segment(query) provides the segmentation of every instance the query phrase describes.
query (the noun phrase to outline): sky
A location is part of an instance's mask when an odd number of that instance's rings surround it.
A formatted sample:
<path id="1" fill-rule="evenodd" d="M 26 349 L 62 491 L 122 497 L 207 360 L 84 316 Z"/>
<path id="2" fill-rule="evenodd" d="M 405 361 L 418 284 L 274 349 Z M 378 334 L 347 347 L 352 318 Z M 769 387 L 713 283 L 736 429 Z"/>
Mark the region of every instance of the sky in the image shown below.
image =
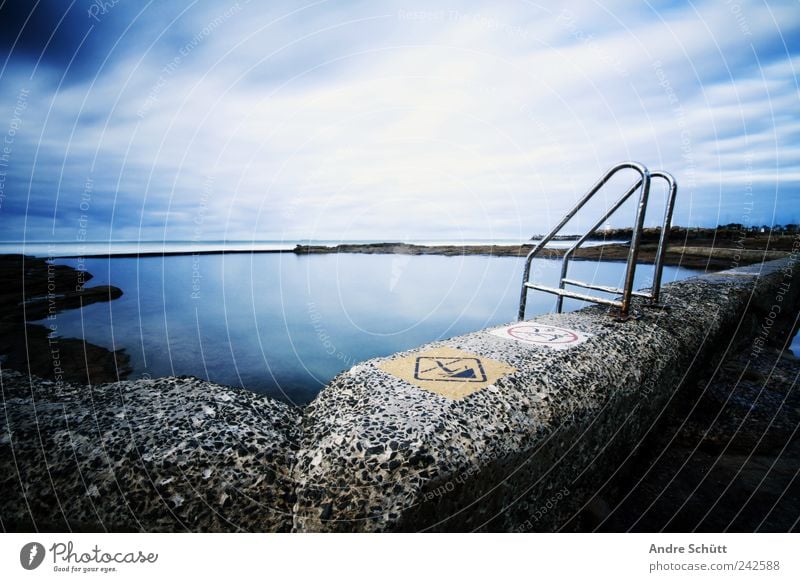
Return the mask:
<path id="1" fill-rule="evenodd" d="M 522 238 L 548 231 L 608 167 L 629 159 L 675 175 L 679 185 L 674 224 L 703 227 L 734 222 L 754 225 L 800 223 L 800 5 L 796 2 L 727 1 L 661 2 L 584 1 L 553 6 L 518 0 L 500 2 L 284 1 L 147 2 L 128 0 L 0 0 L 0 240 L 19 241 L 380 239 L 384 240 Z M 586 229 L 637 177 L 623 171 L 568 225 L 570 233 Z M 663 184 L 654 182 L 646 224 L 660 223 L 664 197 Z M 633 224 L 633 200 L 610 221 L 613 227 Z"/>

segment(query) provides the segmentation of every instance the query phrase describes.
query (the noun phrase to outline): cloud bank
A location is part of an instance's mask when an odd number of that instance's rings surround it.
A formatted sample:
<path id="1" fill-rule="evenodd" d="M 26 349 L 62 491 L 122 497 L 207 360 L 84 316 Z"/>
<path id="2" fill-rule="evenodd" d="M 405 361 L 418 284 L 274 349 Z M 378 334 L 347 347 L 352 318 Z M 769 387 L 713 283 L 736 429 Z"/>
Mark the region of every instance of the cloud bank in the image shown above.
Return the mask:
<path id="1" fill-rule="evenodd" d="M 611 164 L 630 158 L 675 173 L 681 188 L 674 222 L 691 226 L 733 222 L 763 224 L 799 222 L 800 136 L 798 65 L 800 14 L 795 3 L 730 2 L 575 3 L 554 10 L 529 2 L 486 3 L 330 2 L 193 2 L 178 6 L 120 0 L 3 3 L 0 9 L 0 222 L 3 240 L 74 240 L 81 228 L 89 240 L 203 240 L 515 238 L 546 231 Z M 625 185 L 623 179 L 575 221 L 574 231 L 587 224 Z M 631 219 L 624 213 L 612 224 L 625 227 Z M 648 222 L 656 223 L 660 214 L 655 203 Z"/>

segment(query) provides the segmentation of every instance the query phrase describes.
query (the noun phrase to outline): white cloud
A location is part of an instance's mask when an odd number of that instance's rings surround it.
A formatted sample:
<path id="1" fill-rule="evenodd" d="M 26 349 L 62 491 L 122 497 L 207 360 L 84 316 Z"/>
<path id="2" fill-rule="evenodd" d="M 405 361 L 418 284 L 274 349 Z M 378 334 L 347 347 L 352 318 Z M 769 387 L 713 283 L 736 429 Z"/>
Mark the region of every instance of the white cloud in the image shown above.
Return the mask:
<path id="1" fill-rule="evenodd" d="M 724 2 L 672 8 L 657 14 L 629 11 L 627 3 L 547 13 L 524 2 L 492 8 L 450 5 L 441 12 L 386 3 L 322 4 L 285 16 L 290 11 L 245 4 L 203 37 L 185 56 L 179 51 L 226 9 L 216 5 L 187 14 L 150 53 L 132 51 L 100 77 L 60 91 L 41 141 L 40 160 L 64 160 L 65 192 L 59 199 L 59 212 L 68 217 L 96 152 L 99 209 L 118 204 L 116 236 L 138 236 L 138 222 L 145 224 L 144 238 L 166 236 L 179 239 L 194 231 L 192 220 L 202 206 L 204 238 L 377 238 L 524 236 L 545 230 L 612 163 L 629 157 L 675 173 L 682 186 L 676 221 L 708 224 L 727 212 L 737 212 L 741 190 L 750 182 L 781 193 L 799 184 L 796 55 L 781 54 L 779 35 L 798 30 L 800 17 L 790 5 L 766 10 L 757 4 L 743 3 L 739 19 Z M 617 196 L 609 193 L 595 204 L 594 211 Z M 202 195 L 209 176 L 213 177 L 213 193 Z M 43 192 L 38 203 L 52 203 L 52 192 Z"/>

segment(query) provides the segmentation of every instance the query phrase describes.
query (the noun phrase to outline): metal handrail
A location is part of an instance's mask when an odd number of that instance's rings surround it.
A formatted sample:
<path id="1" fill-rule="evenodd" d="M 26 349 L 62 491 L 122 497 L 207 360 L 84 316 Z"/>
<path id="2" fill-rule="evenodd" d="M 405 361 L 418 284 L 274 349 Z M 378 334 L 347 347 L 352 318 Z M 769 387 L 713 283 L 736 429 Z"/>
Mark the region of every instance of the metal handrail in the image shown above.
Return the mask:
<path id="1" fill-rule="evenodd" d="M 538 290 L 557 294 L 557 311 L 561 313 L 564 297 L 573 297 L 618 307 L 622 316 L 628 315 L 632 296 L 647 297 L 653 305 L 658 303 L 666 249 L 677 190 L 677 184 L 673 176 L 666 172 L 660 171 L 650 173 L 644 165 L 634 162 L 624 162 L 611 167 L 550 232 L 531 251 L 526 257 L 518 316 L 519 320 L 523 320 L 527 299 L 527 291 L 532 288 Z M 576 250 L 638 190 L 640 193 L 627 262 L 625 279 L 623 289 L 593 285 L 567 279 L 568 266 Z M 599 220 L 571 247 L 563 254 L 561 274 L 558 289 L 550 288 L 530 283 L 530 272 L 532 261 L 573 216 L 618 172 L 624 169 L 634 169 L 640 176 L 639 180 L 625 192 Z M 650 293 L 633 291 L 633 284 L 640 243 L 649 194 L 651 178 L 659 178 L 667 181 L 668 189 L 664 218 L 654 265 L 653 285 Z M 620 301 L 580 294 L 564 290 L 567 284 L 623 295 Z"/>
<path id="2" fill-rule="evenodd" d="M 668 235 L 671 229 L 671 222 L 677 190 L 677 183 L 671 174 L 661 171 L 650 172 L 651 179 L 662 179 L 667 182 L 668 189 L 665 205 L 665 213 L 654 263 L 653 285 L 650 293 L 632 291 L 630 295 L 648 298 L 652 304 L 658 304 L 663 268 L 663 262 L 666 250 Z M 620 207 L 641 184 L 641 180 L 632 187 L 594 224 L 592 228 L 569 249 L 563 254 L 561 276 L 559 288 L 564 289 L 565 284 L 573 285 L 600 290 L 607 293 L 624 294 L 624 289 L 602 286 L 590 285 L 567 279 L 568 266 L 576 250 Z M 559 296 L 557 300 L 557 311 L 561 312 L 563 304 L 563 296 Z"/>
<path id="3" fill-rule="evenodd" d="M 595 233 L 597 229 L 609 219 L 618 208 L 622 206 L 627 200 L 642 184 L 642 179 L 639 179 L 627 192 L 620 197 L 617 201 L 574 245 L 565 252 L 562 258 L 562 264 L 559 287 L 560 289 L 564 289 L 566 279 L 568 272 L 568 267 L 573 255 L 591 235 Z M 563 305 L 563 297 L 559 296 L 557 300 L 557 311 L 561 313 Z"/>
<path id="4" fill-rule="evenodd" d="M 659 244 L 654 267 L 654 271 L 652 291 L 652 304 L 658 304 L 660 296 L 660 290 L 667 244 L 671 228 L 672 217 L 677 193 L 677 183 L 674 177 L 669 173 L 662 171 L 652 172 L 651 177 L 660 178 L 664 179 L 668 185 L 668 191 L 664 219 L 659 239 Z"/>

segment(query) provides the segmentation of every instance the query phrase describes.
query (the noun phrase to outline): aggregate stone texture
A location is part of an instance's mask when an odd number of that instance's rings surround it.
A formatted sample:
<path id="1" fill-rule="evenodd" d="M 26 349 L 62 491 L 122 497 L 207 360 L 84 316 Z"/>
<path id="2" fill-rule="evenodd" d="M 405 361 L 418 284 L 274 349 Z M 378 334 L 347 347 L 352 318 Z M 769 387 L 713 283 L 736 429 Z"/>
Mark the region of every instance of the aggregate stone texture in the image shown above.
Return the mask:
<path id="1" fill-rule="evenodd" d="M 631 453 L 695 366 L 705 366 L 736 329 L 755 326 L 789 273 L 797 274 L 798 261 L 783 260 L 683 281 L 663 287 L 662 299 L 669 309 L 647 308 L 642 302 L 634 303 L 633 317 L 623 322 L 611 318 L 604 307 L 591 307 L 574 313 L 544 315 L 534 321 L 591 334 L 588 340 L 572 349 L 556 351 L 499 338 L 484 330 L 362 363 L 336 377 L 304 411 L 302 444 L 294 474 L 297 478 L 294 531 L 490 531 L 553 530 L 585 502 L 584 497 L 607 479 L 617 463 Z M 504 363 L 517 370 L 458 401 L 423 389 L 385 371 L 388 362 L 443 348 L 452 348 Z"/>
<path id="2" fill-rule="evenodd" d="M 128 381 L 91 387 L 57 383 L 6 370 L 2 371 L 2 417 L 0 421 L 0 517 L 6 531 L 137 531 L 160 532 L 203 531 L 287 531 L 291 525 L 292 484 L 290 474 L 298 438 L 299 410 L 247 391 L 223 387 L 187 377 Z"/>

